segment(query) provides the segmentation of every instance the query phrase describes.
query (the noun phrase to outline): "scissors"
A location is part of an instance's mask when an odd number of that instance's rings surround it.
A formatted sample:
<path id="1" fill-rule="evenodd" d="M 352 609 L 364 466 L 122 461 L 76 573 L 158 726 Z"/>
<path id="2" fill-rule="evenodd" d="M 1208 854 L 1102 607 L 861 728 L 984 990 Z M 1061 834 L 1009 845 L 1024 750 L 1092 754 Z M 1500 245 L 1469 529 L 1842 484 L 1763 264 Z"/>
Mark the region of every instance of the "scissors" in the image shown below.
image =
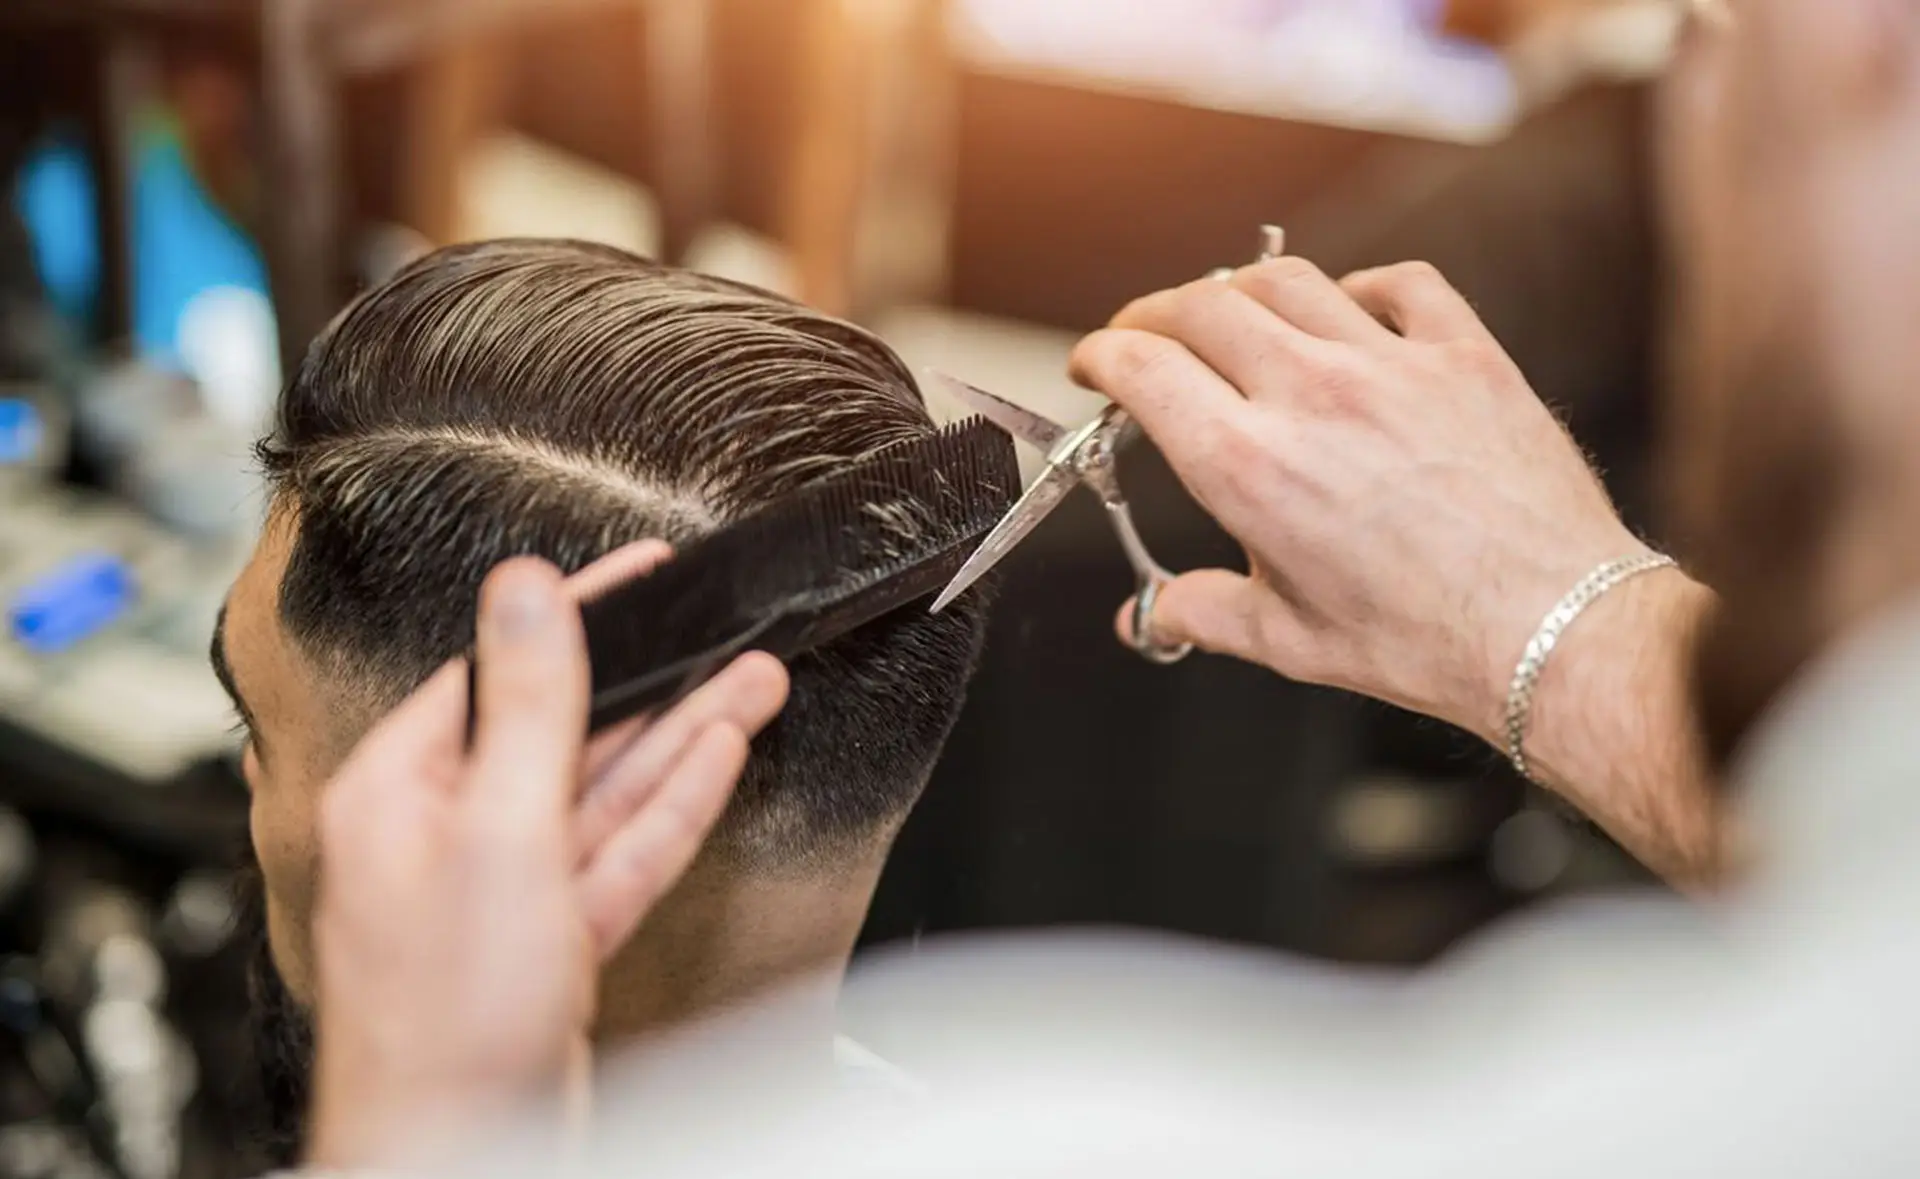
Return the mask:
<path id="1" fill-rule="evenodd" d="M 951 376 L 935 372 L 929 378 L 970 409 L 1049 455 L 1046 469 L 964 565 L 931 608 L 938 613 L 1000 563 L 1083 483 L 1099 496 L 1135 574 L 1137 585 L 1132 614 L 1132 646 L 1143 658 L 1163 666 L 1177 663 L 1192 654 L 1192 644 L 1164 645 L 1152 638 L 1151 620 L 1158 596 L 1174 577 L 1152 557 L 1137 528 L 1117 476 L 1117 456 L 1122 449 L 1141 435 L 1139 425 L 1119 406 L 1110 406 L 1086 426 L 1073 431 L 1035 412 Z M 1275 259 L 1285 252 L 1285 233 L 1278 226 L 1262 228 L 1260 261 Z M 1213 271 L 1212 278 L 1231 278 L 1232 270 Z"/>

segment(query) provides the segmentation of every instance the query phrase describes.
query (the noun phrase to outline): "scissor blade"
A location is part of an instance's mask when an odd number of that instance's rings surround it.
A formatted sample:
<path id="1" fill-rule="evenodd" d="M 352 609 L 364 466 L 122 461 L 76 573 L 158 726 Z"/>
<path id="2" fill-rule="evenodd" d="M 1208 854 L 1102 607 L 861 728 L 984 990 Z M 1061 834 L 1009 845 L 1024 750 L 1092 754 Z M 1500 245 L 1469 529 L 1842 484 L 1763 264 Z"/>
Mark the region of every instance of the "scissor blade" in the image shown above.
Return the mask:
<path id="1" fill-rule="evenodd" d="M 1031 534 L 1064 500 L 1081 481 L 1068 466 L 1050 466 L 988 536 L 934 603 L 932 613 L 939 613 L 1001 562 Z"/>
<path id="2" fill-rule="evenodd" d="M 1032 411 L 947 374 L 935 371 L 927 373 L 930 379 L 970 409 L 1051 457 L 1068 432 L 1066 428 Z"/>

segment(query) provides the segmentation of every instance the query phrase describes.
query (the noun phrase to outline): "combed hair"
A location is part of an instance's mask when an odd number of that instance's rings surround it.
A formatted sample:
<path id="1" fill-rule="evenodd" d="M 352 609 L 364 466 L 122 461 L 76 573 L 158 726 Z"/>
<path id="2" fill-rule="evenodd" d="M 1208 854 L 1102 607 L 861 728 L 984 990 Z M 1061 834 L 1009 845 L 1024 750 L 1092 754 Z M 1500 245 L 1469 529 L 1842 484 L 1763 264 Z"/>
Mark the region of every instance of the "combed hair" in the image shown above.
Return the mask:
<path id="1" fill-rule="evenodd" d="M 540 555 L 571 573 L 626 543 L 658 537 L 680 545 L 875 450 L 934 430 L 908 369 L 870 333 L 751 287 L 658 265 L 613 248 L 566 241 L 506 240 L 438 250 L 359 299 L 315 341 L 283 398 L 275 431 L 259 448 L 278 506 L 298 523 L 278 607 L 284 628 L 302 652 L 385 711 L 471 642 L 478 587 L 495 564 L 517 555 Z M 916 605 L 879 620 L 794 664 L 791 704 L 759 741 L 720 835 L 722 845 L 757 860 L 806 860 L 873 837 L 911 808 L 956 720 L 982 641 L 985 613 L 975 600 L 936 617 Z"/>

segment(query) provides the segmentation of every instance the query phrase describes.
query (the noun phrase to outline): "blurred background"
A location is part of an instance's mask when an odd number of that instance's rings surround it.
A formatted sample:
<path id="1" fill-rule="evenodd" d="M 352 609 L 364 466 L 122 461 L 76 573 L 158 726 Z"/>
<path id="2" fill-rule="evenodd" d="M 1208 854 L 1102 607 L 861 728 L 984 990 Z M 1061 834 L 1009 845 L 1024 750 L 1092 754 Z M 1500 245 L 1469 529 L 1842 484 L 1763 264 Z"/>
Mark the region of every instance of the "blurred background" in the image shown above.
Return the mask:
<path id="1" fill-rule="evenodd" d="M 1076 421 L 1096 407 L 1062 375 L 1072 343 L 1136 295 L 1251 259 L 1261 221 L 1286 225 L 1291 247 L 1335 273 L 1405 258 L 1431 259 L 1459 285 L 1603 467 L 1631 518 L 1647 529 L 1649 433 L 1658 413 L 1661 276 L 1648 94 L 1674 48 L 1677 5 L 1647 0 L 3 0 L 0 4 L 0 913 L 0 1176 L 227 1176 L 251 1165 L 225 1146 L 242 1092 L 240 957 L 228 872 L 246 824 L 228 707 L 206 664 L 215 611 L 260 519 L 250 453 L 291 363 L 343 301 L 431 244 L 528 232 L 595 238 L 770 287 L 874 326 L 906 355 Z M 1071 923 L 1149 926 L 1371 965 L 1416 966 L 1504 911 L 1569 890 L 1650 886 L 1616 850 L 1521 787 L 1488 749 L 1445 727 L 1216 660 L 1153 669 L 1120 649 L 1108 628 L 1131 576 L 1093 499 L 1061 511 L 1013 561 L 985 667 L 943 769 L 903 839 L 869 924 L 875 945 L 954 930 Z M 1150 453 L 1125 472 L 1148 538 L 1175 569 L 1240 560 Z"/>

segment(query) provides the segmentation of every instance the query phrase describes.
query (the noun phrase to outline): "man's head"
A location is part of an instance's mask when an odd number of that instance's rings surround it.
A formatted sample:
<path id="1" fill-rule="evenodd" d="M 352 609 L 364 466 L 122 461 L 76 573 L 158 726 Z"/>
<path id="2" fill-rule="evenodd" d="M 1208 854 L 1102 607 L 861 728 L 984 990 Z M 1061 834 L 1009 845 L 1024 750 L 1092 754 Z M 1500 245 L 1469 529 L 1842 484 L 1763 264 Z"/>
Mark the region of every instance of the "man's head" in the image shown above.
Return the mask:
<path id="1" fill-rule="evenodd" d="M 1911 321 L 1920 300 L 1920 234 L 1913 210 L 1920 193 L 1920 7 L 1906 0 L 1733 0 L 1731 29 L 1697 28 L 1666 94 L 1664 160 L 1678 268 L 1681 354 L 1672 438 L 1680 532 L 1725 604 L 1700 653 L 1699 686 L 1714 753 L 1723 760 L 1788 681 L 1824 646 L 1875 608 L 1920 586 L 1920 468 L 1910 458 L 1920 439 L 1920 342 Z"/>
<path id="2" fill-rule="evenodd" d="M 275 492 L 269 528 L 230 597 L 215 649 L 248 722 L 253 841 L 263 872 L 275 960 L 297 998 L 310 995 L 308 929 L 316 877 L 315 804 L 323 784 L 364 729 L 470 641 L 478 586 L 494 564 L 517 554 L 538 554 L 571 571 L 639 538 L 685 542 L 874 450 L 933 429 L 909 374 L 887 348 L 865 332 L 750 288 L 653 265 L 616 250 L 567 242 L 503 241 L 433 253 L 355 303 L 316 341 L 286 393 L 275 432 L 260 448 Z M 983 634 L 978 605 L 946 616 L 908 608 L 795 663 L 789 708 L 757 745 L 732 807 L 703 860 L 715 872 L 777 879 L 797 897 L 822 881 L 863 880 L 920 791 L 956 718 Z"/>

